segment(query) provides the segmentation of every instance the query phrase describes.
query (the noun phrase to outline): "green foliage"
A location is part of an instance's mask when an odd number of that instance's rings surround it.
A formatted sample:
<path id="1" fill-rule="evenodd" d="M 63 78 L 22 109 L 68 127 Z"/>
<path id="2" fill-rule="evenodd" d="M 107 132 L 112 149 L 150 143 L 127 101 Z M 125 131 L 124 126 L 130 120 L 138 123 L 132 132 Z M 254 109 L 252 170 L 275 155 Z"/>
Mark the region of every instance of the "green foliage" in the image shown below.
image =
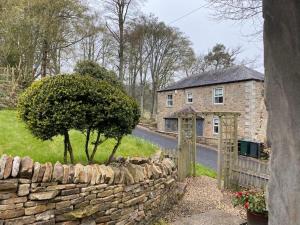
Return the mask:
<path id="1" fill-rule="evenodd" d="M 24 121 L 31 132 L 37 137 L 43 140 L 48 140 L 57 135 L 63 135 L 68 131 L 72 129 L 84 130 L 86 123 L 86 110 L 91 104 L 91 102 L 87 101 L 86 96 L 91 94 L 90 86 L 94 84 L 93 80 L 86 77 L 65 75 L 61 75 L 34 82 L 32 86 L 25 91 L 20 98 L 18 108 L 20 118 Z"/>
<path id="2" fill-rule="evenodd" d="M 235 196 L 232 201 L 235 207 L 239 205 L 243 206 L 243 207 L 251 212 L 256 213 L 263 214 L 267 214 L 266 204 L 265 193 L 261 191 L 245 191 L 243 192 L 237 192 Z"/>
<path id="3" fill-rule="evenodd" d="M 104 81 L 97 80 L 89 76 L 75 75 L 57 75 L 57 76 L 46 78 L 33 83 L 31 87 L 26 90 L 20 98 L 18 110 L 20 118 L 24 121 L 31 132 L 37 137 L 43 140 L 49 140 L 58 135 L 65 135 L 65 162 L 66 160 L 66 151 L 69 151 L 72 162 L 72 149 L 68 132 L 71 130 L 87 131 L 86 152 L 89 161 L 88 147 L 90 139 L 90 135 L 93 130 L 98 132 L 92 159 L 93 159 L 100 141 L 101 135 L 106 138 L 114 138 L 118 141 L 117 146 L 119 145 L 122 137 L 132 131 L 139 121 L 139 109 L 137 103 L 118 88 L 111 85 Z"/>
<path id="4" fill-rule="evenodd" d="M 231 67 L 233 64 L 235 60 L 235 58 L 238 53 L 239 49 L 234 50 L 233 49 L 231 53 L 223 44 L 216 44 L 210 52 L 205 56 L 204 55 L 204 60 L 206 64 L 206 67 L 210 69 L 216 69 L 214 70 Z"/>
<path id="5" fill-rule="evenodd" d="M 114 71 L 107 70 L 107 69 L 101 66 L 97 63 L 91 60 L 81 60 L 83 61 L 78 61 L 75 66 L 74 71 L 79 74 L 84 75 L 88 75 L 100 80 L 106 81 L 111 84 L 114 85 L 121 87 L 121 83 L 118 81 L 117 76 Z"/>
<path id="6" fill-rule="evenodd" d="M 22 121 L 18 120 L 16 110 L 0 110 L 0 155 L 4 154 L 23 157 L 28 156 L 34 160 L 42 163 L 49 162 L 54 163 L 58 161 L 63 162 L 63 158 L 61 153 L 63 148 L 63 137 L 61 136 L 54 137 L 52 141 L 42 141 L 33 136 Z M 118 157 L 148 157 L 155 153 L 158 149 L 158 147 L 142 139 L 129 135 L 123 138 L 120 146 L 116 155 Z M 84 151 L 83 151 L 85 143 L 85 135 L 78 131 L 72 130 L 70 132 L 70 137 L 74 151 L 74 160 L 79 163 L 86 164 L 88 163 Z M 109 139 L 98 147 L 102 149 L 96 153 L 94 161 L 98 163 L 105 163 L 107 160 L 116 141 L 113 139 Z"/>

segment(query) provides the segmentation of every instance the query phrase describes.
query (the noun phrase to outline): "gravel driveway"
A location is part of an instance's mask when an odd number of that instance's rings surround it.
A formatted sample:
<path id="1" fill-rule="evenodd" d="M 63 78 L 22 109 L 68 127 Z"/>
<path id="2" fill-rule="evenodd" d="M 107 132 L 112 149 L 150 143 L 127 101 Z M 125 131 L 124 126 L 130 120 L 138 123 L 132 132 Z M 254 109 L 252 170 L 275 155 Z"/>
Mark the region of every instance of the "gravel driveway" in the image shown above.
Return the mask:
<path id="1" fill-rule="evenodd" d="M 161 148 L 170 149 L 177 149 L 177 139 L 175 138 L 164 135 L 145 129 L 145 128 L 138 127 L 133 131 L 133 135 L 147 140 L 161 147 Z M 217 170 L 217 153 L 216 151 L 204 146 L 197 145 L 196 161 L 215 170 Z"/>

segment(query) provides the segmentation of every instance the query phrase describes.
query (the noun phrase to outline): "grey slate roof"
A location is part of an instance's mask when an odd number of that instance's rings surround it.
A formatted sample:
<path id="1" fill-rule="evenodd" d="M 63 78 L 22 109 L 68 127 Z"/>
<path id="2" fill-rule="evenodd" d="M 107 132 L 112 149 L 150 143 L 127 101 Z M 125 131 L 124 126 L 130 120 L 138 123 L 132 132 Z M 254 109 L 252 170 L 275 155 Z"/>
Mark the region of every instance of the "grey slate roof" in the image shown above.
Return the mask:
<path id="1" fill-rule="evenodd" d="M 251 80 L 264 81 L 264 74 L 244 66 L 234 66 L 229 68 L 220 70 L 215 70 L 206 72 L 179 80 L 179 81 L 167 87 L 160 90 L 158 92 L 169 91 L 178 89 L 182 89 L 203 86 L 212 85 L 216 84 L 229 83 L 243 81 Z"/>

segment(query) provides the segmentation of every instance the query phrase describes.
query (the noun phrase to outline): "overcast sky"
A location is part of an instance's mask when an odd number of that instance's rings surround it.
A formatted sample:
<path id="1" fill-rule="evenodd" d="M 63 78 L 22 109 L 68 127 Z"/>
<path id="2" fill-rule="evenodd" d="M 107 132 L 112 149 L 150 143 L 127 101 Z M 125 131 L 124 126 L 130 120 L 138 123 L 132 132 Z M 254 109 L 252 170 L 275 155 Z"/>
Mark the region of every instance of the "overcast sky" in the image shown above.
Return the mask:
<path id="1" fill-rule="evenodd" d="M 222 43 L 227 47 L 233 48 L 241 45 L 243 50 L 239 60 L 246 58 L 252 59 L 257 57 L 257 62 L 256 69 L 263 72 L 263 42 L 261 37 L 252 35 L 260 28 L 251 21 L 240 23 L 242 22 L 224 21 L 218 21 L 212 18 L 212 10 L 207 8 L 202 8 L 192 14 L 181 19 L 176 22 L 172 23 L 171 22 L 206 4 L 206 0 L 148 0 L 143 7 L 143 11 L 147 14 L 152 13 L 158 17 L 158 18 L 166 23 L 177 27 L 189 37 L 192 42 L 196 53 L 205 53 L 217 43 Z"/>

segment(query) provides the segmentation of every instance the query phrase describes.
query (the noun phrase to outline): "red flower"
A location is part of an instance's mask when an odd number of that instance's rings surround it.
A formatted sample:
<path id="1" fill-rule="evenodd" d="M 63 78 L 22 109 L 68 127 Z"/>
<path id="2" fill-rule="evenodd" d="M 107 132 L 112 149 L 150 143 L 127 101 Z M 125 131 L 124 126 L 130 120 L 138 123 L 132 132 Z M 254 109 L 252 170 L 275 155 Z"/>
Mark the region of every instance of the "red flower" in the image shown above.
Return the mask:
<path id="1" fill-rule="evenodd" d="M 249 207 L 249 202 L 246 202 L 244 206 L 247 210 Z"/>
<path id="2" fill-rule="evenodd" d="M 236 197 L 240 198 L 241 196 L 242 198 L 243 193 L 241 192 L 237 192 L 236 195 Z"/>

